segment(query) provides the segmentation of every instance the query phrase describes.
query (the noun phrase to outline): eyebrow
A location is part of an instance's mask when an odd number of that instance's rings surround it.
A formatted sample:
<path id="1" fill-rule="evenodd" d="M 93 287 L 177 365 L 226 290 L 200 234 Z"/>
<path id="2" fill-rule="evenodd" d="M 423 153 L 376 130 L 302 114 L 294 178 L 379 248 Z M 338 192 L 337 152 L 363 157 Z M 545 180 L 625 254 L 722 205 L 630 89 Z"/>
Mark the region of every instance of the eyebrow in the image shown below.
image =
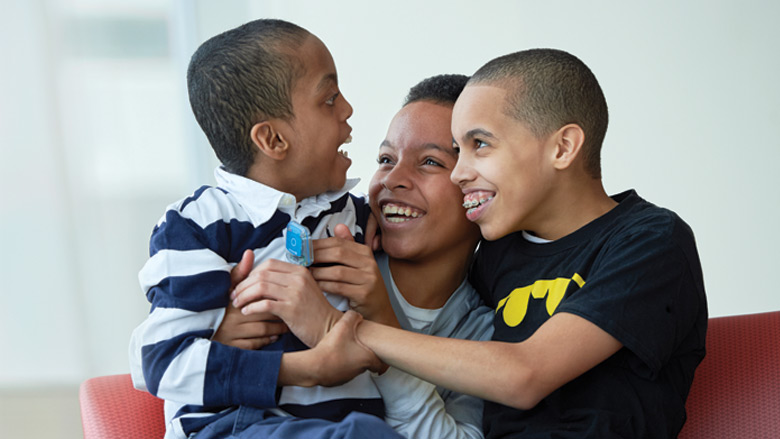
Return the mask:
<path id="1" fill-rule="evenodd" d="M 450 146 L 449 148 L 443 147 L 435 143 L 428 142 L 421 145 L 423 150 L 428 150 L 432 149 L 435 150 L 440 151 L 452 157 L 457 159 L 458 156 Z M 395 149 L 395 146 L 391 144 L 388 140 L 384 140 L 380 143 L 380 147 L 386 147 Z"/>
<path id="2" fill-rule="evenodd" d="M 333 84 L 337 85 L 338 83 L 338 78 L 336 73 L 331 73 L 324 75 L 322 79 L 320 81 L 317 87 L 317 91 L 319 91 L 325 89 L 328 85 Z"/>
<path id="3" fill-rule="evenodd" d="M 484 129 L 480 128 L 476 128 L 471 130 L 470 130 L 464 135 L 464 139 L 473 139 L 476 137 L 478 137 L 495 138 L 495 136 L 490 132 Z"/>

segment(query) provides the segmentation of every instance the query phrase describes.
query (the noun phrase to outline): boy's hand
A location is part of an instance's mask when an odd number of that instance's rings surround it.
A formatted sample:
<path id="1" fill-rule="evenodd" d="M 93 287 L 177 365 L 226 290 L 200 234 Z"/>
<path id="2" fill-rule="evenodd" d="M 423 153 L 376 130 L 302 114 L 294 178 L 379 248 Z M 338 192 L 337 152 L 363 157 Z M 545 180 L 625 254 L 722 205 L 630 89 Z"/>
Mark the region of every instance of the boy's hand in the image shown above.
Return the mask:
<path id="1" fill-rule="evenodd" d="M 390 303 L 383 279 L 375 260 L 372 250 L 367 246 L 355 242 L 347 227 L 340 223 L 334 229 L 335 237 L 315 240 L 313 242 L 314 260 L 318 263 L 330 263 L 335 265 L 310 268 L 311 274 L 322 290 L 345 297 L 349 300 L 350 308 L 354 309 L 367 319 L 392 326 L 399 327 L 397 319 Z"/>
<path id="2" fill-rule="evenodd" d="M 256 314 L 248 316 L 243 315 L 240 310 L 229 304 L 226 308 L 225 314 L 219 328 L 211 340 L 243 349 L 256 350 L 276 341 L 280 335 L 288 331 L 286 325 L 271 314 Z M 231 291 L 242 281 L 247 277 L 251 270 L 254 262 L 254 253 L 250 250 L 245 250 L 241 260 L 231 271 Z"/>
<path id="3" fill-rule="evenodd" d="M 257 350 L 278 340 L 280 335 L 289 331 L 288 327 L 275 316 L 269 313 L 262 313 L 247 315 L 242 314 L 241 310 L 230 304 L 226 307 L 225 315 L 212 340 L 226 345 L 249 350 Z"/>
<path id="4" fill-rule="evenodd" d="M 364 371 L 383 372 L 387 370 L 388 366 L 381 362 L 374 353 L 357 340 L 356 330 L 363 318 L 358 313 L 348 310 L 334 326 L 331 330 L 312 351 L 319 359 L 316 371 L 318 385 L 327 386 L 337 386 L 345 383 Z"/>
<path id="5" fill-rule="evenodd" d="M 322 293 L 321 289 L 307 268 L 278 260 L 269 259 L 254 269 L 245 280 L 239 283 L 231 295 L 233 306 L 240 308 L 243 315 L 252 315 L 269 313 L 282 319 L 296 336 L 309 347 L 314 347 L 341 317 L 341 312 L 332 307 Z"/>

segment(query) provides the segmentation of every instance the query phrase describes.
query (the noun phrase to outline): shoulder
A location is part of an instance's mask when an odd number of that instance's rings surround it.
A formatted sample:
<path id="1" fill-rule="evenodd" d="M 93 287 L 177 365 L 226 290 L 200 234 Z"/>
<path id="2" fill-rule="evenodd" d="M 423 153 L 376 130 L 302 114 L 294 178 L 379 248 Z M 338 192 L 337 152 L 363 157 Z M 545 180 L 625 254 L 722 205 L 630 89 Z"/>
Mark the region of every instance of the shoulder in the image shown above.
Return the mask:
<path id="1" fill-rule="evenodd" d="M 203 227 L 218 220 L 235 219 L 248 219 L 246 214 L 240 203 L 227 191 L 221 188 L 204 185 L 199 188 L 189 196 L 169 205 L 166 209 L 165 216 L 161 219 L 161 223 L 173 215 L 190 220 Z"/>
<path id="2" fill-rule="evenodd" d="M 691 227 L 676 213 L 668 208 L 660 207 L 640 197 L 631 190 L 627 195 L 626 204 L 620 214 L 615 216 L 614 222 L 610 228 L 613 241 L 639 241 L 665 248 L 676 248 L 681 249 L 687 254 L 695 250 L 695 239 Z"/>

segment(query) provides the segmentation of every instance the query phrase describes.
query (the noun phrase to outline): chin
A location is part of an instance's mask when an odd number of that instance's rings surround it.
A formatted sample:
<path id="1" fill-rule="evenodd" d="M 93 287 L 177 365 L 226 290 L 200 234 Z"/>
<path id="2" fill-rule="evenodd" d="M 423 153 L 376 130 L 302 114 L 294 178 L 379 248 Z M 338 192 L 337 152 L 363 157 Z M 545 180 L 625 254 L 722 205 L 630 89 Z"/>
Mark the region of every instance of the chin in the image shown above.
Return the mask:
<path id="1" fill-rule="evenodd" d="M 411 254 L 411 250 L 409 245 L 403 242 L 403 240 L 396 240 L 389 237 L 383 232 L 382 237 L 382 250 L 390 257 L 396 259 L 405 259 Z"/>
<path id="2" fill-rule="evenodd" d="M 498 240 L 509 233 L 504 233 L 499 229 L 495 227 L 491 227 L 488 225 L 479 224 L 480 231 L 483 239 L 490 241 Z"/>

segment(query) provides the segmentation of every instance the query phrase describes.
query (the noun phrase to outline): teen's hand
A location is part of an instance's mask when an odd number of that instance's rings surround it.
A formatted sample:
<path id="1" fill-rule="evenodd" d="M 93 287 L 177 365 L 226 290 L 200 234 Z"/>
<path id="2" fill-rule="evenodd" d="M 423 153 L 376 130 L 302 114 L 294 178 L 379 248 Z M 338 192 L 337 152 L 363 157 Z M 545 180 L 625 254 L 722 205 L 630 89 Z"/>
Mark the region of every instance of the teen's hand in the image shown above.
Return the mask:
<path id="1" fill-rule="evenodd" d="M 259 349 L 277 340 L 278 336 L 288 331 L 286 325 L 271 314 L 255 314 L 247 316 L 243 315 L 239 309 L 229 304 L 226 308 L 224 317 L 212 340 L 228 345 L 244 349 L 254 350 Z M 245 250 L 241 260 L 231 271 L 231 291 L 239 283 L 247 277 L 251 270 L 254 262 L 254 253 L 250 250 Z"/>
<path id="2" fill-rule="evenodd" d="M 292 332 L 309 347 L 315 346 L 341 317 L 341 312 L 332 307 L 323 294 L 322 290 L 306 267 L 277 260 L 269 259 L 254 269 L 245 280 L 239 283 L 231 295 L 232 305 L 240 309 L 244 315 L 264 314 L 269 313 L 283 320 Z"/>
<path id="3" fill-rule="evenodd" d="M 363 318 L 357 313 L 348 309 L 340 318 L 329 332 L 312 351 L 319 357 L 316 370 L 318 384 L 324 386 L 334 386 L 343 384 L 352 379 L 359 374 L 366 370 L 382 373 L 387 370 L 387 366 L 378 359 L 374 353 L 357 340 L 356 330 Z"/>
<path id="4" fill-rule="evenodd" d="M 350 307 L 360 313 L 364 318 L 391 326 L 400 327 L 390 303 L 383 279 L 375 260 L 372 250 L 367 246 L 355 242 L 346 225 L 340 224 L 334 228 L 335 237 L 313 240 L 314 261 L 318 263 L 336 264 L 330 266 L 309 268 L 313 277 L 317 282 L 322 290 L 345 297 L 349 300 Z"/>
<path id="5" fill-rule="evenodd" d="M 369 215 L 367 222 L 365 235 L 365 245 L 369 247 L 374 251 L 378 251 L 382 249 L 381 242 L 381 230 L 378 225 L 378 222 L 372 211 Z M 350 229 L 346 228 L 347 232 Z"/>

